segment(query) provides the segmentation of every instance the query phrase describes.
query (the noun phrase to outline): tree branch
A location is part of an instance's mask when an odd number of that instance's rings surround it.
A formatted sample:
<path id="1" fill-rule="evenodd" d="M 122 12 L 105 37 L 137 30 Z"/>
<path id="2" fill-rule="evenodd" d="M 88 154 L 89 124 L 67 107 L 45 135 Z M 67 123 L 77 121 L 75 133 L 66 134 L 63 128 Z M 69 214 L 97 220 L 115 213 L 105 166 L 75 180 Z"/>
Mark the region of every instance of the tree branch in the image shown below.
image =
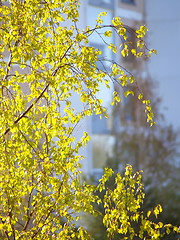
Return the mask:
<path id="1" fill-rule="evenodd" d="M 49 85 L 50 84 L 47 84 L 36 100 L 19 116 L 14 122 L 14 124 L 16 124 L 29 112 L 32 108 L 41 98 L 46 90 L 48 89 Z M 1 134 L 1 137 L 6 135 L 10 130 L 10 127 L 8 127 L 3 134 L 2 136 Z"/>
<path id="2" fill-rule="evenodd" d="M 31 110 L 36 103 L 40 100 L 44 93 L 48 88 L 50 84 L 51 83 L 48 83 L 40 94 L 34 102 L 14 121 L 14 124 L 16 124 Z M 60 58 L 60 63 L 61 61 L 66 55 L 68 51 L 69 51 L 73 44 L 71 44 L 66 50 L 64 53 Z M 52 75 L 52 77 L 55 76 L 58 71 L 61 67 L 65 67 L 63 66 L 65 65 L 59 65 L 53 72 Z M 6 135 L 6 134 L 10 132 L 10 127 L 8 127 L 5 131 L 0 137 L 2 137 Z M 9 61 L 8 65 L 12 64 L 11 63 L 11 61 Z M 64 64 L 66 65 L 70 65 L 68 64 Z"/>
<path id="3" fill-rule="evenodd" d="M 5 234 L 8 240 L 10 240 L 10 236 L 8 235 L 8 231 L 4 231 Z M 2 220 L 2 218 L 0 218 L 1 221 L 4 225 L 5 221 Z"/>

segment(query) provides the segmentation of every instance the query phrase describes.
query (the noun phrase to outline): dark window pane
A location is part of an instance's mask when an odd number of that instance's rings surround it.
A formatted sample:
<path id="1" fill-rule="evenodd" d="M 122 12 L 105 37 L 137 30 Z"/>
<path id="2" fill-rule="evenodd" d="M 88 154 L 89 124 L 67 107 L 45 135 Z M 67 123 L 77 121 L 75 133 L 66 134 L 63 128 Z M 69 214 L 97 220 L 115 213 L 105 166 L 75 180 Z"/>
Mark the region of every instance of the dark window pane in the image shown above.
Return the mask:
<path id="1" fill-rule="evenodd" d="M 101 7 L 109 8 L 113 8 L 113 4 L 114 0 L 90 0 L 88 1 L 89 3 L 90 4 Z"/>
<path id="2" fill-rule="evenodd" d="M 136 2 L 133 0 L 122 0 L 123 3 L 127 3 L 134 4 Z"/>

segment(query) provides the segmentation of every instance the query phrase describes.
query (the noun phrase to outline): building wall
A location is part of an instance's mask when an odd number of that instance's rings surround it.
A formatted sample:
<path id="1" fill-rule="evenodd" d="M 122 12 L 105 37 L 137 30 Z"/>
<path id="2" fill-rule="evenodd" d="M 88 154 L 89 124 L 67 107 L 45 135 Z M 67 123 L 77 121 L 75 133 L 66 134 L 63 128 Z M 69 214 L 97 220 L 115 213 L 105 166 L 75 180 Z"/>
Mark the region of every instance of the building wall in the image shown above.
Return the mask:
<path id="1" fill-rule="evenodd" d="M 157 49 L 157 55 L 152 57 L 149 62 L 149 71 L 153 79 L 157 82 L 159 86 L 157 91 L 160 96 L 162 100 L 162 105 L 161 109 L 168 123 L 172 124 L 176 128 L 180 128 L 180 96 L 179 92 L 180 86 L 180 72 L 179 70 L 180 62 L 180 1 L 178 0 L 146 0 L 146 17 L 147 25 L 149 29 L 148 35 L 148 39 L 150 47 Z"/>

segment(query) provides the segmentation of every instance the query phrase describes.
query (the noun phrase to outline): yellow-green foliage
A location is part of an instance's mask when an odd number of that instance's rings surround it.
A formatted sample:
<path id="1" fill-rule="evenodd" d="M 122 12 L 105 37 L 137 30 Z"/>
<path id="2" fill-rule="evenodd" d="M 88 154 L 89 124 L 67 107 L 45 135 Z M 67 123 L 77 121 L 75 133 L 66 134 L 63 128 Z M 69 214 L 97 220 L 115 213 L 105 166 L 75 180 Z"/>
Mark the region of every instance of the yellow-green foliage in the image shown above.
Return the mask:
<path id="1" fill-rule="evenodd" d="M 162 211 L 162 207 L 159 205 L 155 207 L 152 211 L 148 211 L 146 215 L 142 210 L 143 203 L 145 196 L 144 192 L 144 188 L 142 184 L 142 176 L 141 172 L 133 173 L 132 166 L 128 165 L 126 166 L 125 173 L 123 178 L 118 172 L 115 178 L 115 186 L 113 190 L 107 188 L 105 183 L 110 176 L 112 176 L 113 172 L 111 169 L 105 169 L 105 173 L 98 186 L 99 191 L 105 190 L 105 194 L 103 200 L 100 202 L 104 205 L 105 213 L 103 216 L 103 223 L 107 229 L 107 234 L 110 239 L 118 239 L 113 236 L 118 233 L 121 238 L 119 239 L 145 239 L 154 239 L 159 240 L 165 235 L 173 231 L 178 233 L 178 228 L 168 224 L 164 224 L 161 222 L 153 222 L 151 219 L 152 215 L 157 218 Z"/>
<path id="2" fill-rule="evenodd" d="M 125 38 L 125 29 L 120 19 L 116 17 L 110 26 L 103 26 L 101 15 L 98 16 L 96 28 L 92 29 L 88 28 L 83 30 L 77 29 L 76 24 L 79 16 L 78 9 L 79 2 L 75 0 L 33 0 L 19 1 L 13 0 L 8 2 L 2 1 L 0 8 L 0 113 L 0 233 L 0 239 L 18 239 L 22 240 L 35 239 L 90 239 L 89 235 L 83 227 L 75 229 L 78 213 L 86 212 L 94 214 L 95 213 L 92 203 L 99 201 L 93 192 L 98 188 L 81 182 L 79 161 L 82 157 L 78 155 L 79 148 L 86 144 L 89 139 L 87 132 L 80 140 L 76 140 L 73 133 L 76 126 L 81 119 L 93 113 L 100 114 L 106 114 L 106 110 L 102 105 L 102 101 L 95 96 L 99 90 L 99 85 L 104 83 L 108 88 L 110 80 L 119 79 L 119 84 L 123 86 L 133 83 L 133 78 L 122 71 L 117 65 L 112 67 L 112 74 L 96 68 L 96 63 L 100 54 L 99 50 L 88 46 L 88 37 L 97 29 L 109 27 L 118 34 Z M 114 219 L 122 222 L 122 228 L 117 228 L 117 223 L 112 224 L 107 214 L 104 220 L 108 232 L 111 236 L 116 229 L 120 232 L 130 228 L 128 213 L 133 212 L 132 218 L 140 218 L 141 214 L 135 215 L 141 201 L 141 195 L 137 195 L 133 190 L 134 179 L 127 175 L 125 180 L 130 182 L 129 189 L 123 190 L 119 184 L 121 176 L 117 174 L 117 186 L 116 191 L 112 192 L 107 191 L 105 202 L 109 216 Z M 83 105 L 82 110 L 78 111 L 71 106 L 72 94 L 76 94 Z M 138 46 L 142 48 L 146 28 L 142 27 L 137 33 L 138 41 Z M 151 237 L 154 233 L 149 223 L 145 220 L 141 234 L 142 236 L 146 228 Z M 151 124 L 153 123 L 151 110 L 148 103 L 144 102 L 148 113 L 148 118 Z M 127 200 L 122 196 L 122 208 L 118 203 L 118 196 L 126 193 L 127 192 Z M 110 203 L 111 199 L 117 203 L 117 209 L 111 209 Z M 114 93 L 113 103 L 119 102 L 118 93 Z M 120 219 L 121 210 L 125 204 L 129 205 Z M 109 29 L 105 33 L 105 37 L 110 37 L 112 33 Z M 110 44 L 111 51 L 116 52 L 116 46 Z M 64 27 L 67 20 L 71 23 L 69 27 Z M 126 96 L 133 93 L 127 91 Z M 142 101 L 148 101 L 142 97 L 141 97 Z M 106 174 L 103 181 L 107 181 Z M 117 214 L 112 212 L 117 210 Z"/>

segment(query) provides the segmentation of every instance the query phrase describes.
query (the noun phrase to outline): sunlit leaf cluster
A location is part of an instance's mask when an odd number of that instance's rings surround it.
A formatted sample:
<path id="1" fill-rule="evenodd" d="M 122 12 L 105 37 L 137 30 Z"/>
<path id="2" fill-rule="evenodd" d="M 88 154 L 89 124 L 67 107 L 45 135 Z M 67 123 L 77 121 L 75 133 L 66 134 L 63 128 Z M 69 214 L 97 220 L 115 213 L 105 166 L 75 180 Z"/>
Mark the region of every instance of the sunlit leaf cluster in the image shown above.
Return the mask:
<path id="1" fill-rule="evenodd" d="M 150 210 L 146 213 L 142 212 L 142 208 L 145 196 L 144 189 L 142 182 L 142 171 L 134 173 L 131 165 L 127 165 L 125 171 L 124 176 L 121 176 L 118 172 L 115 176 L 115 186 L 111 189 L 107 187 L 107 182 L 113 174 L 112 169 L 105 169 L 104 176 L 99 181 L 98 190 L 105 192 L 103 199 L 99 202 L 103 205 L 105 212 L 103 215 L 103 223 L 106 228 L 108 239 L 145 239 L 154 239 L 158 240 L 163 238 L 166 234 L 169 234 L 173 231 L 178 233 L 178 227 L 175 227 L 170 224 L 164 224 L 161 222 L 152 220 L 154 216 L 154 218 L 158 218 L 158 216 L 162 211 L 161 205 L 157 205 L 154 209 Z"/>

